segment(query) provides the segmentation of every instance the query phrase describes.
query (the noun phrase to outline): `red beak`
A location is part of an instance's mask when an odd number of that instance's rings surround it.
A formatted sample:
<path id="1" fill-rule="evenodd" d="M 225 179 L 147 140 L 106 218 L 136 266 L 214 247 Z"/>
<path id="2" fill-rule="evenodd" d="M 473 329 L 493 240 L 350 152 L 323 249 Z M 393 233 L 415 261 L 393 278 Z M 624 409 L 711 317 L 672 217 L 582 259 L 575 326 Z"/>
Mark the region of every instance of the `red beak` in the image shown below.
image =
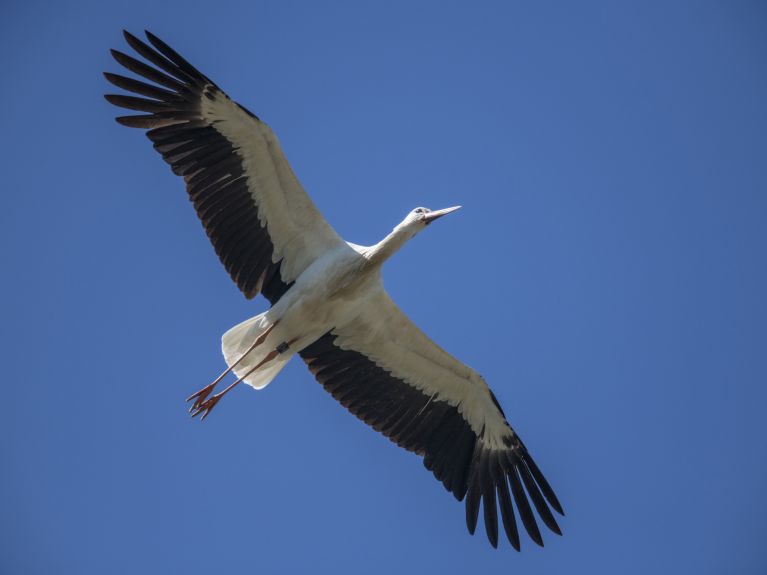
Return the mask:
<path id="1" fill-rule="evenodd" d="M 428 224 L 437 219 L 445 215 L 458 210 L 462 206 L 456 206 L 438 210 L 432 211 L 423 216 L 423 221 Z"/>

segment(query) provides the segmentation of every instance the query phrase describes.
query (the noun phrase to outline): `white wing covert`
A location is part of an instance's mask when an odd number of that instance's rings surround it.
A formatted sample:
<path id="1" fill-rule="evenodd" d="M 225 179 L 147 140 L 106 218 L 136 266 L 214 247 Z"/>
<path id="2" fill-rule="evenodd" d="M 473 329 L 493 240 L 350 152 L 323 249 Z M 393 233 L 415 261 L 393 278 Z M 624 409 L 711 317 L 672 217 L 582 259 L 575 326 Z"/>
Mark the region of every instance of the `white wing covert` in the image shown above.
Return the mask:
<path id="1" fill-rule="evenodd" d="M 114 85 L 144 97 L 128 95 L 107 95 L 106 99 L 115 105 L 148 114 L 118 117 L 117 121 L 126 126 L 148 129 L 147 135 L 176 174 L 184 178 L 190 198 L 219 257 L 232 278 L 249 299 L 262 292 L 272 303 L 279 298 L 291 282 L 319 256 L 343 242 L 322 216 L 297 179 L 271 129 L 254 115 L 232 100 L 214 83 L 158 38 L 146 31 L 151 47 L 125 31 L 127 43 L 154 67 L 116 50 L 111 53 L 121 65 L 154 84 L 110 73 L 104 75 Z"/>
<path id="2" fill-rule="evenodd" d="M 319 382 L 352 413 L 397 444 L 424 457 L 424 464 L 459 501 L 465 499 L 468 530 L 474 534 L 482 501 L 485 528 L 491 544 L 498 546 L 498 506 L 506 535 L 517 551 L 521 546 L 513 507 L 533 541 L 543 544 L 532 508 L 553 532 L 561 533 L 550 509 L 564 514 L 555 494 L 507 420 L 483 378 L 436 345 L 400 311 L 380 285 L 360 315 L 335 328 L 299 352 Z M 344 244 L 301 187 L 270 128 L 237 103 L 160 39 L 147 32 L 148 45 L 125 31 L 126 42 L 152 66 L 116 50 L 111 52 L 118 63 L 149 82 L 106 72 L 105 76 L 112 84 L 142 97 L 130 95 L 106 95 L 109 103 L 145 114 L 117 117 L 119 124 L 143 129 L 174 172 L 184 178 L 190 198 L 206 232 L 228 273 L 248 299 L 262 293 L 273 305 L 306 268 L 326 252 Z"/>
<path id="3" fill-rule="evenodd" d="M 345 325 L 338 326 L 300 353 L 319 382 L 352 413 L 402 447 L 424 456 L 424 464 L 458 500 L 466 499 L 466 520 L 469 531 L 473 533 L 477 524 L 480 499 L 483 503 L 485 528 L 491 544 L 498 546 L 498 505 L 507 537 L 516 550 L 521 547 L 512 504 L 512 496 L 522 523 L 533 540 L 542 546 L 542 540 L 528 497 L 542 520 L 555 533 L 562 534 L 549 507 L 564 514 L 553 491 L 519 438 L 509 425 L 495 397 L 480 376 L 439 347 L 408 319 L 381 287 L 357 317 Z"/>

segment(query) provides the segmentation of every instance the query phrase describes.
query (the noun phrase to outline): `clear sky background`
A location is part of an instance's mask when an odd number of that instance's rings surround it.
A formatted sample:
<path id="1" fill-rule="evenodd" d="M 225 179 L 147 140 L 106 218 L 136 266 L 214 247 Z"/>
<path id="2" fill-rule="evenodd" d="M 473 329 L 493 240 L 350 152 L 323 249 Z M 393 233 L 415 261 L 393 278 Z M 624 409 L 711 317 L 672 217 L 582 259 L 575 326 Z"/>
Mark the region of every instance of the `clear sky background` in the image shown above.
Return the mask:
<path id="1" fill-rule="evenodd" d="M 2 209 L 0 215 L 3 400 L 0 421 L 0 571 L 11 574 L 246 573 L 422 573 L 757 574 L 766 573 L 767 462 L 767 3 L 756 1 L 633 2 L 155 2 L 12 2 L 0 7 Z M 484 375 L 566 507 L 562 538 L 545 532 L 545 549 L 524 538 L 522 554 L 466 533 L 463 509 L 423 467 L 420 460 L 370 430 L 339 406 L 296 360 L 262 393 L 244 387 L 226 398 L 204 424 L 189 420 L 183 399 L 221 371 L 220 334 L 265 307 L 265 301 L 245 302 L 213 253 L 181 186 L 141 133 L 119 126 L 101 94 L 112 90 L 100 72 L 117 69 L 107 50 L 126 47 L 120 29 L 154 31 L 273 127 L 303 184 L 342 236 L 356 243 L 375 243 L 414 206 L 465 206 L 408 244 L 385 268 L 386 287 L 409 315 L 442 345 Z"/>

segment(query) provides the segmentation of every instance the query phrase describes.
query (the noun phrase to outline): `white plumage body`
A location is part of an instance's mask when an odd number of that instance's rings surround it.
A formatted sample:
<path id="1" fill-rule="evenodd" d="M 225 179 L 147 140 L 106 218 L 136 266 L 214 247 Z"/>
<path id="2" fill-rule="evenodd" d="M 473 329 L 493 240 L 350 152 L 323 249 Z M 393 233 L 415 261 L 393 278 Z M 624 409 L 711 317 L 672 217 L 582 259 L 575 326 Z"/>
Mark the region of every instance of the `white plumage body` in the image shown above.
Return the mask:
<path id="1" fill-rule="evenodd" d="M 417 231 L 417 220 L 407 219 L 376 246 L 367 248 L 350 244 L 341 244 L 318 259 L 299 275 L 294 284 L 271 309 L 232 328 L 222 337 L 222 349 L 229 367 L 241 359 L 256 338 L 274 324 L 263 345 L 247 354 L 232 371 L 255 389 L 262 389 L 270 383 L 297 350 L 302 349 L 329 331 L 338 334 L 337 345 L 366 352 L 373 361 L 391 373 L 399 375 L 433 399 L 446 401 L 464 413 L 477 433 L 484 432 L 486 443 L 495 448 L 501 448 L 503 438 L 512 436 L 511 430 L 493 405 L 486 383 L 479 374 L 457 361 L 431 341 L 404 316 L 389 298 L 383 286 L 380 271 L 385 257 L 389 257 Z M 271 350 L 286 341 L 295 341 L 291 348 L 263 367 L 251 372 Z M 433 385 L 436 377 L 440 385 Z"/>
<path id="2" fill-rule="evenodd" d="M 367 248 L 343 241 L 320 213 L 295 176 L 272 130 L 253 114 L 229 98 L 219 87 L 161 40 L 147 32 L 151 47 L 126 31 L 127 43 L 153 66 L 113 49 L 114 59 L 143 80 L 110 73 L 104 75 L 114 85 L 137 95 L 107 94 L 107 100 L 120 107 L 146 113 L 116 118 L 123 126 L 145 129 L 154 146 L 177 175 L 184 179 L 189 197 L 224 267 L 248 299 L 263 293 L 273 307 L 229 330 L 222 336 L 222 349 L 228 368 L 216 380 L 191 396 L 193 415 L 207 416 L 223 395 L 243 380 L 256 389 L 264 389 L 295 354 L 299 354 L 320 384 L 352 413 L 402 447 L 422 455 L 424 464 L 458 500 L 466 500 L 466 523 L 473 534 L 482 502 L 486 532 L 493 547 L 498 544 L 498 508 L 508 540 L 517 550 L 521 547 L 511 496 L 527 533 L 537 543 L 543 545 L 530 502 L 544 523 L 555 533 L 561 533 L 549 507 L 563 514 L 555 494 L 516 433 L 511 429 L 497 400 L 480 375 L 438 346 L 407 318 L 386 293 L 380 276 L 383 263 L 429 224 L 458 207 L 435 211 L 416 207 L 381 242 Z M 231 370 L 239 378 L 220 393 L 210 395 Z"/>
<path id="3" fill-rule="evenodd" d="M 373 267 L 363 253 L 351 248 L 348 244 L 338 244 L 335 248 L 322 255 L 299 275 L 292 286 L 274 306 L 267 311 L 245 321 L 226 332 L 222 338 L 222 351 L 229 367 L 236 363 L 260 335 L 274 325 L 263 344 L 249 353 L 233 369 L 234 373 L 256 389 L 262 389 L 268 385 L 295 352 L 305 347 L 336 326 L 345 325 L 354 318 L 373 292 L 376 284 L 381 285 L 379 269 Z M 273 362 L 246 375 L 263 360 L 267 353 L 277 347 L 281 342 L 296 341 Z"/>

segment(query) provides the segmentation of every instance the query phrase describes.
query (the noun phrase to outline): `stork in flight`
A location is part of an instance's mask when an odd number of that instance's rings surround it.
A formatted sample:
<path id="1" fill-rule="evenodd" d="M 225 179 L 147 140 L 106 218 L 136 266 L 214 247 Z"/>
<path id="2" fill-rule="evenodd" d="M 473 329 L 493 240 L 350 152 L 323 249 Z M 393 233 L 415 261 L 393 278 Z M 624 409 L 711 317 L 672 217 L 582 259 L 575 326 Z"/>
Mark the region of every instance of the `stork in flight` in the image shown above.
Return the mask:
<path id="1" fill-rule="evenodd" d="M 465 498 L 467 530 L 474 534 L 482 501 L 486 534 L 495 548 L 498 542 L 498 507 L 506 536 L 515 549 L 521 549 L 514 507 L 527 533 L 538 545 L 544 545 L 532 508 L 551 531 L 562 534 L 550 509 L 564 513 L 553 491 L 517 434 L 509 425 L 495 396 L 478 373 L 451 356 L 420 331 L 387 295 L 381 280 L 381 265 L 426 226 L 459 207 L 433 211 L 423 207 L 415 208 L 381 242 L 365 248 L 342 240 L 323 217 L 299 183 L 270 128 L 247 109 L 231 100 L 219 87 L 153 34 L 146 32 L 148 44 L 125 31 L 126 43 L 150 64 L 113 49 L 111 54 L 119 64 L 149 82 L 105 72 L 108 82 L 137 95 L 105 95 L 113 105 L 145 113 L 116 118 L 121 125 L 143 129 L 173 171 L 185 180 L 188 194 L 212 244 L 230 276 L 249 300 L 262 293 L 273 307 L 227 331 L 221 341 L 228 369 L 210 384 L 191 396 L 193 415 L 207 416 L 224 394 L 242 381 L 259 390 L 267 386 L 296 352 L 326 390 L 349 411 L 400 446 L 424 457 L 424 464 L 460 502 Z M 238 379 L 214 396 L 213 390 L 232 371 Z"/>

